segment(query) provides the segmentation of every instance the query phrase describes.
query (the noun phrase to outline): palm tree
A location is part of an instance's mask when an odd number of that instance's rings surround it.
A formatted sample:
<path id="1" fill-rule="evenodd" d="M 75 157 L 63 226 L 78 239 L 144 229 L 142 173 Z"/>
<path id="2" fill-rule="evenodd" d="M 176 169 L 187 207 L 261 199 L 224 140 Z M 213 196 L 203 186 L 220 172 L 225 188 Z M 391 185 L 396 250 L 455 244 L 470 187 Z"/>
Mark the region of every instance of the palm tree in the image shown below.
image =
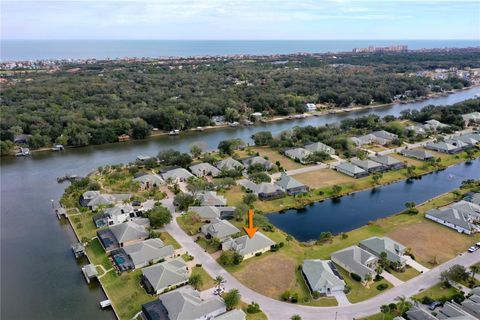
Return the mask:
<path id="1" fill-rule="evenodd" d="M 220 288 L 221 284 L 224 283 L 225 280 L 224 279 L 222 276 L 217 276 L 214 280 L 215 286 L 218 288 Z"/>
<path id="2" fill-rule="evenodd" d="M 189 279 L 188 282 L 189 284 L 197 290 L 203 285 L 203 281 L 201 275 L 199 274 L 192 274 Z"/>
<path id="3" fill-rule="evenodd" d="M 385 315 L 390 312 L 390 307 L 387 305 L 382 305 L 380 308 L 380 310 L 382 314 L 382 319 L 385 319 Z"/>
<path id="4" fill-rule="evenodd" d="M 402 314 L 404 313 L 404 309 L 408 306 L 408 301 L 406 297 L 402 295 L 403 296 L 399 296 L 394 299 L 396 301 L 398 301 L 399 308 L 400 312 L 400 314 Z"/>
<path id="5" fill-rule="evenodd" d="M 480 265 L 473 265 L 469 267 L 471 268 L 470 269 L 472 276 L 472 281 L 475 281 L 475 276 L 479 271 L 480 273 Z"/>

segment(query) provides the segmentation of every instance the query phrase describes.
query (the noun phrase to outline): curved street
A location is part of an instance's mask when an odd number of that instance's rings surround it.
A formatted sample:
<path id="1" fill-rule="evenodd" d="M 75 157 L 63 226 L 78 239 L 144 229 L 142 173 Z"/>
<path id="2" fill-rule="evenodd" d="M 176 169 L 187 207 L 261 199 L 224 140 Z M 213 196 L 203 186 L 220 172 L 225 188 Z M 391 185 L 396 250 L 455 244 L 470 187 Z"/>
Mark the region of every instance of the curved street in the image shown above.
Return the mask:
<path id="1" fill-rule="evenodd" d="M 188 253 L 194 256 L 196 261 L 201 264 L 208 274 L 214 278 L 220 274 L 226 281 L 225 285 L 226 290 L 237 289 L 241 295 L 243 301 L 249 302 L 254 301 L 258 303 L 265 314 L 272 320 L 288 320 L 292 315 L 297 314 L 301 316 L 303 320 L 313 320 L 326 319 L 349 320 L 365 317 L 380 312 L 380 306 L 386 304 L 393 302 L 396 297 L 401 296 L 409 297 L 438 283 L 441 272 L 456 264 L 459 264 L 467 267 L 480 261 L 480 250 L 473 253 L 465 253 L 410 280 L 388 290 L 368 300 L 358 303 L 349 305 L 332 307 L 313 307 L 279 301 L 262 295 L 245 286 L 229 273 L 209 254 L 202 248 L 195 243 L 193 239 L 182 230 L 175 219 L 179 215 L 174 213 L 174 220 L 163 229 L 174 237 Z M 172 211 L 173 207 L 171 199 L 167 199 L 161 202 Z"/>

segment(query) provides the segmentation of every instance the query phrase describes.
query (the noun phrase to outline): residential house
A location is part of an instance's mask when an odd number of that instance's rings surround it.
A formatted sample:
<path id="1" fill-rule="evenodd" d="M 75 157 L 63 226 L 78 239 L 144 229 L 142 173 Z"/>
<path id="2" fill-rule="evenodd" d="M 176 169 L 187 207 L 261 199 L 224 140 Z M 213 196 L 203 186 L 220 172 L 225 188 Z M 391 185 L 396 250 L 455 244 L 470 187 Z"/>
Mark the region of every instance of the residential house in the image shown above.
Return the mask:
<path id="1" fill-rule="evenodd" d="M 387 168 L 388 170 L 392 170 L 401 169 L 405 167 L 405 163 L 393 157 L 384 155 L 379 155 L 375 156 L 371 156 L 370 159 L 381 164 Z"/>
<path id="2" fill-rule="evenodd" d="M 308 160 L 309 156 L 313 154 L 313 152 L 304 148 L 295 148 L 291 149 L 285 150 L 284 154 L 288 157 L 303 164 L 305 164 L 309 162 Z"/>
<path id="3" fill-rule="evenodd" d="M 462 115 L 462 117 L 466 125 L 468 125 L 476 123 L 480 123 L 480 112 L 473 112 L 471 113 L 470 113 Z"/>
<path id="4" fill-rule="evenodd" d="M 149 237 L 149 233 L 147 229 L 148 223 L 148 219 L 139 219 L 134 220 L 111 226 L 107 229 L 99 230 L 97 232 L 97 236 L 102 246 L 105 250 L 107 252 L 126 246 L 143 241 Z"/>
<path id="5" fill-rule="evenodd" d="M 452 140 L 457 140 L 462 142 L 468 145 L 469 147 L 477 145 L 480 141 L 480 134 L 472 133 L 468 134 L 464 134 L 453 137 L 452 136 Z"/>
<path id="6" fill-rule="evenodd" d="M 449 127 L 449 126 L 434 119 L 430 119 L 432 120 L 429 120 L 424 123 L 424 128 L 425 126 L 428 130 L 437 131 L 438 129 L 445 128 Z"/>
<path id="7" fill-rule="evenodd" d="M 25 134 L 22 134 L 14 136 L 14 143 L 18 145 L 27 145 L 28 143 L 28 141 L 31 136 L 32 135 Z"/>
<path id="8" fill-rule="evenodd" d="M 183 168 L 175 168 L 166 171 L 162 173 L 162 178 L 166 181 L 170 181 L 174 183 L 183 182 L 187 181 L 189 178 L 194 177 L 190 172 Z"/>
<path id="9" fill-rule="evenodd" d="M 480 287 L 477 287 L 472 289 L 470 293 L 471 295 L 461 303 L 463 309 L 471 315 L 476 316 L 479 320 L 480 318 Z"/>
<path id="10" fill-rule="evenodd" d="M 443 306 L 442 308 L 438 309 L 438 313 L 437 318 L 440 319 L 463 320 L 477 320 L 479 319 L 475 316 L 474 316 L 462 308 L 462 305 L 458 304 L 454 302 L 447 301 Z"/>
<path id="11" fill-rule="evenodd" d="M 347 271 L 352 274 L 353 273 L 361 277 L 362 280 L 365 281 L 367 276 L 369 276 L 373 279 L 376 274 L 375 268 L 377 267 L 378 258 L 373 255 L 367 251 L 356 246 L 351 246 L 344 249 L 334 252 L 331 256 L 331 260 L 335 263 L 343 268 Z"/>
<path id="12" fill-rule="evenodd" d="M 368 176 L 368 171 L 365 170 L 351 163 L 347 162 L 342 162 L 336 166 L 335 169 L 340 172 L 357 179 L 360 178 Z"/>
<path id="13" fill-rule="evenodd" d="M 205 235 L 207 239 L 216 238 L 220 240 L 221 242 L 234 235 L 240 232 L 240 230 L 232 224 L 226 220 L 222 220 L 218 218 L 214 218 L 209 224 L 206 224 L 201 227 L 201 232 Z"/>
<path id="14" fill-rule="evenodd" d="M 392 142 L 393 140 L 398 139 L 398 135 L 388 132 L 384 130 L 379 130 L 381 131 L 377 131 L 361 136 L 355 137 L 351 137 L 350 140 L 354 142 L 358 147 L 364 145 L 370 144 L 374 144 L 385 145 Z"/>
<path id="15" fill-rule="evenodd" d="M 259 254 L 269 251 L 276 242 L 273 241 L 262 233 L 257 231 L 251 239 L 247 234 L 238 238 L 232 239 L 228 239 L 222 243 L 222 250 L 225 251 L 232 250 L 236 252 L 242 256 L 244 260 L 252 257 Z"/>
<path id="16" fill-rule="evenodd" d="M 464 200 L 475 204 L 478 205 L 480 205 L 480 193 L 468 193 L 464 198 Z"/>
<path id="17" fill-rule="evenodd" d="M 238 161 L 232 158 L 227 158 L 220 161 L 216 164 L 216 167 L 220 170 L 228 170 L 226 171 L 235 170 L 243 170 L 244 168 L 244 166 Z"/>
<path id="18" fill-rule="evenodd" d="M 472 222 L 476 222 L 480 221 L 479 217 L 471 215 L 466 212 L 458 210 L 454 208 L 445 208 L 443 209 L 432 209 L 427 212 L 425 217 L 455 230 L 460 233 L 471 234 L 479 231 L 479 227 Z"/>
<path id="19" fill-rule="evenodd" d="M 142 173 L 144 174 L 137 175 L 132 181 L 139 182 L 142 190 L 147 190 L 151 188 L 157 188 L 163 185 L 165 185 L 165 181 L 157 174 L 148 174 Z"/>
<path id="20" fill-rule="evenodd" d="M 414 124 L 412 125 L 406 126 L 405 129 L 407 131 L 412 131 L 417 135 L 427 135 L 428 131 L 428 129 L 424 126 L 420 124 Z"/>
<path id="21" fill-rule="evenodd" d="M 174 258 L 174 249 L 172 245 L 165 246 L 162 240 L 157 238 L 153 238 L 118 249 L 112 252 L 112 256 L 114 261 L 121 271 L 123 266 L 127 265 L 134 267 L 130 269 L 136 269 L 141 268 L 168 258 Z"/>
<path id="22" fill-rule="evenodd" d="M 209 163 L 198 163 L 200 164 L 196 164 L 189 167 L 190 171 L 196 176 L 199 177 L 203 177 L 208 176 L 217 177 L 221 175 L 221 171 L 220 170 Z"/>
<path id="23" fill-rule="evenodd" d="M 245 320 L 246 318 L 246 314 L 240 309 L 234 309 L 232 310 L 222 314 L 215 317 L 214 320 Z"/>
<path id="24" fill-rule="evenodd" d="M 311 292 L 318 292 L 324 295 L 330 295 L 335 292 L 343 292 L 345 288 L 345 282 L 338 272 L 335 267 L 331 261 L 321 260 L 304 260 L 302 267 L 302 272 L 310 289 Z"/>
<path id="25" fill-rule="evenodd" d="M 387 237 L 372 237 L 367 239 L 360 242 L 359 247 L 373 254 L 379 258 L 384 251 L 387 255 L 386 257 L 389 261 L 396 264 L 400 268 L 405 266 L 406 260 L 404 257 L 406 247 L 395 241 Z"/>
<path id="26" fill-rule="evenodd" d="M 282 173 L 280 178 L 279 180 L 275 182 L 275 184 L 284 190 L 287 194 L 292 195 L 300 194 L 305 193 L 309 191 L 309 187 L 284 173 Z"/>
<path id="27" fill-rule="evenodd" d="M 316 111 L 317 109 L 316 105 L 312 103 L 309 103 L 305 104 L 306 111 L 311 112 Z"/>
<path id="28" fill-rule="evenodd" d="M 362 160 L 358 158 L 353 158 L 349 161 L 354 165 L 361 168 L 366 171 L 370 173 L 377 172 L 382 172 L 387 170 L 388 168 L 382 164 L 369 159 Z"/>
<path id="29" fill-rule="evenodd" d="M 278 186 L 271 183 L 264 182 L 257 184 L 251 181 L 246 179 L 242 179 L 237 181 L 238 184 L 244 187 L 247 191 L 251 192 L 256 195 L 257 195 L 260 200 L 270 200 L 282 197 L 285 195 L 284 191 Z"/>
<path id="30" fill-rule="evenodd" d="M 430 153 L 424 150 L 418 149 L 404 149 L 399 152 L 404 156 L 414 158 L 419 160 L 423 160 L 423 161 L 434 158 L 434 156 Z"/>
<path id="31" fill-rule="evenodd" d="M 305 149 L 315 153 L 320 152 L 326 153 L 330 155 L 336 154 L 335 153 L 335 149 L 324 144 L 320 142 L 315 142 L 317 143 L 313 143 L 305 145 Z"/>
<path id="32" fill-rule="evenodd" d="M 470 202 L 463 200 L 461 200 L 451 205 L 451 208 L 453 208 L 457 210 L 468 214 L 474 217 L 479 217 L 480 219 L 480 205 Z"/>
<path id="33" fill-rule="evenodd" d="M 93 216 L 92 219 L 96 227 L 96 228 L 100 228 L 104 227 L 108 225 L 108 221 L 109 217 L 108 214 L 104 213 L 100 213 Z"/>
<path id="34" fill-rule="evenodd" d="M 105 209 L 104 213 L 108 216 L 107 221 L 108 225 L 114 225 L 122 223 L 135 216 L 135 212 L 133 206 L 129 204 L 118 204 L 114 206 L 106 209 Z"/>
<path id="35" fill-rule="evenodd" d="M 215 206 L 219 207 L 228 205 L 227 204 L 227 200 L 225 197 L 218 194 L 214 191 L 203 191 L 199 193 L 195 196 L 199 199 L 202 206 Z"/>
<path id="36" fill-rule="evenodd" d="M 159 294 L 176 287 L 184 285 L 188 282 L 189 273 L 187 265 L 181 257 L 143 268 L 142 273 L 141 283 L 147 293 L 154 294 Z"/>
<path id="37" fill-rule="evenodd" d="M 425 146 L 426 149 L 434 150 L 435 151 L 444 153 L 453 154 L 463 151 L 466 145 L 466 144 L 460 141 L 444 140 L 446 141 L 442 141 L 427 143 Z"/>
<path id="38" fill-rule="evenodd" d="M 96 210 L 102 206 L 109 206 L 117 203 L 121 203 L 130 199 L 132 194 L 104 194 L 99 191 L 87 191 L 81 195 L 79 202 L 81 206 L 89 208 L 91 210 Z"/>
<path id="39" fill-rule="evenodd" d="M 267 169 L 267 171 L 272 169 L 273 165 L 271 162 L 262 157 L 258 156 L 253 156 L 241 160 L 245 168 L 247 168 L 251 166 L 252 165 L 259 165 L 263 166 L 266 171 Z"/>
<path id="40" fill-rule="evenodd" d="M 159 300 L 152 301 L 146 304 L 142 305 L 142 313 L 146 320 L 213 320 L 218 316 L 226 312 L 225 302 L 218 296 L 214 296 L 204 299 L 201 298 L 200 293 L 189 286 L 186 286 L 164 294 L 160 296 Z"/>
<path id="41" fill-rule="evenodd" d="M 409 310 L 405 312 L 409 320 L 438 320 L 436 317 L 431 314 L 426 310 L 425 309 L 414 306 Z"/>
<path id="42" fill-rule="evenodd" d="M 235 207 L 226 207 L 206 206 L 193 206 L 188 209 L 189 212 L 193 212 L 199 215 L 200 218 L 204 221 L 210 221 L 216 218 L 225 219 L 231 219 L 234 215 Z"/>

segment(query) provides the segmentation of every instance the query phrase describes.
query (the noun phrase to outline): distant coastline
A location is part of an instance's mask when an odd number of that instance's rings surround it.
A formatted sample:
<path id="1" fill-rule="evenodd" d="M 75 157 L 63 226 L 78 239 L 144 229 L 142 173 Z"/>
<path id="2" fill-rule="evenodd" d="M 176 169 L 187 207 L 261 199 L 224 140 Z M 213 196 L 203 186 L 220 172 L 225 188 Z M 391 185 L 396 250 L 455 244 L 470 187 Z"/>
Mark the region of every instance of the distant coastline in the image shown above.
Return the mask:
<path id="1" fill-rule="evenodd" d="M 473 39 L 471 40 L 0 40 L 1 48 L 0 61 L 58 60 L 67 59 L 97 59 L 102 60 L 109 59 L 136 58 L 180 58 L 191 57 L 253 55 L 283 55 L 303 53 L 331 53 L 350 52 L 355 48 L 365 48 L 371 46 L 379 47 L 402 44 L 407 46 L 411 50 L 480 47 L 480 41 Z"/>

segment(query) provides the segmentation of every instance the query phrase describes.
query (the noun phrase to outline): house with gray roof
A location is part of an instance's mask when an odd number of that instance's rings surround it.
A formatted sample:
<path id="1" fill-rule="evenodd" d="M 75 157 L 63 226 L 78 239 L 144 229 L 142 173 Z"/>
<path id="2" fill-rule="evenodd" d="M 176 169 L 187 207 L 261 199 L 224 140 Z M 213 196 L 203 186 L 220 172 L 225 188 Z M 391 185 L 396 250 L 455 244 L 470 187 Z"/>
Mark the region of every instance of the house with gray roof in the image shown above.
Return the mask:
<path id="1" fill-rule="evenodd" d="M 460 141 L 444 140 L 446 141 L 442 141 L 427 143 L 425 146 L 426 149 L 433 150 L 439 152 L 450 154 L 454 154 L 463 151 L 467 145 L 464 143 Z"/>
<path id="2" fill-rule="evenodd" d="M 143 241 L 149 237 L 149 233 L 146 228 L 148 225 L 148 219 L 135 219 L 135 220 L 126 222 L 112 226 L 107 229 L 97 230 L 97 236 L 102 246 L 105 250 L 107 252 L 129 245 L 139 242 Z"/>
<path id="3" fill-rule="evenodd" d="M 480 123 L 480 112 L 473 112 L 471 113 L 470 113 L 462 115 L 462 117 L 466 125 L 474 124 L 475 123 Z"/>
<path id="4" fill-rule="evenodd" d="M 175 168 L 166 171 L 162 173 L 162 178 L 166 181 L 172 181 L 173 183 L 184 182 L 188 180 L 189 178 L 194 177 L 190 172 L 183 168 Z"/>
<path id="5" fill-rule="evenodd" d="M 272 169 L 273 165 L 270 161 L 262 157 L 258 156 L 253 156 L 241 160 L 245 168 L 247 168 L 251 166 L 252 165 L 259 165 L 263 166 L 266 171 Z"/>
<path id="6" fill-rule="evenodd" d="M 471 215 L 463 211 L 460 211 L 454 208 L 445 208 L 443 209 L 432 209 L 427 212 L 425 217 L 429 219 L 453 229 L 461 233 L 469 234 L 469 235 L 479 231 L 479 227 L 473 223 L 480 221 L 477 217 Z"/>
<path id="7" fill-rule="evenodd" d="M 361 160 L 363 159 L 356 158 L 352 158 L 350 161 L 352 164 L 357 166 L 370 173 L 377 172 L 382 172 L 387 170 L 388 168 L 382 164 L 369 159 Z"/>
<path id="8" fill-rule="evenodd" d="M 285 195 L 284 191 L 277 185 L 270 183 L 264 182 L 257 184 L 247 179 L 243 179 L 236 182 L 250 192 L 258 196 L 259 200 L 270 200 L 282 197 Z"/>
<path id="9" fill-rule="evenodd" d="M 282 173 L 279 180 L 276 181 L 275 184 L 284 190 L 287 194 L 292 195 L 300 194 L 305 193 L 309 191 L 309 187 L 284 173 Z"/>
<path id="10" fill-rule="evenodd" d="M 428 133 L 428 129 L 422 125 L 420 124 L 415 124 L 407 126 L 405 128 L 406 131 L 413 131 L 415 134 L 420 135 L 425 135 Z"/>
<path id="11" fill-rule="evenodd" d="M 160 294 L 167 290 L 186 284 L 188 281 L 189 273 L 187 265 L 181 257 L 143 268 L 142 273 L 141 284 L 148 293 L 153 294 Z"/>
<path id="12" fill-rule="evenodd" d="M 438 320 L 437 318 L 424 309 L 414 306 L 409 310 L 405 312 L 409 320 Z"/>
<path id="13" fill-rule="evenodd" d="M 404 257 L 406 247 L 395 241 L 387 237 L 371 237 L 360 242 L 359 247 L 373 254 L 379 258 L 384 251 L 387 256 L 387 260 L 393 263 L 397 264 L 401 267 L 405 266 L 406 260 Z"/>
<path id="14" fill-rule="evenodd" d="M 434 158 L 433 154 L 430 153 L 424 150 L 418 149 L 404 149 L 399 152 L 402 154 L 402 155 L 408 157 L 413 158 L 424 161 L 430 159 Z"/>
<path id="15" fill-rule="evenodd" d="M 148 320 L 213 320 L 218 316 L 226 312 L 225 302 L 218 296 L 214 296 L 204 299 L 201 298 L 200 293 L 189 286 L 186 286 L 181 288 L 171 291 L 160 296 L 159 300 L 154 301 L 143 305 L 142 310 L 143 316 Z"/>
<path id="16" fill-rule="evenodd" d="M 235 207 L 226 207 L 204 206 L 191 206 L 193 207 L 189 207 L 188 211 L 191 212 L 198 214 L 203 221 L 210 220 L 212 220 L 216 218 L 224 219 L 228 219 L 233 218 Z"/>
<path id="17" fill-rule="evenodd" d="M 464 134 L 452 137 L 451 139 L 460 141 L 468 145 L 469 147 L 477 145 L 479 142 L 480 144 L 480 134 L 471 133 L 469 134 Z"/>
<path id="18" fill-rule="evenodd" d="M 331 255 L 331 259 L 334 263 L 338 265 L 347 271 L 351 274 L 353 273 L 359 275 L 364 282 L 366 279 L 367 275 L 370 275 L 373 280 L 376 274 L 375 270 L 377 266 L 378 258 L 372 254 L 365 250 L 357 246 L 351 246 L 344 249 L 335 252 Z"/>
<path id="19" fill-rule="evenodd" d="M 475 315 L 475 317 L 463 309 L 461 305 L 454 302 L 446 301 L 442 309 L 438 309 L 438 313 L 437 318 L 440 319 L 463 320 L 478 320 L 478 319 Z"/>
<path id="20" fill-rule="evenodd" d="M 91 210 L 96 210 L 102 206 L 109 206 L 117 203 L 121 203 L 130 199 L 132 194 L 105 194 L 98 191 L 85 191 L 80 198 L 80 203 L 83 207 L 87 207 Z"/>
<path id="21" fill-rule="evenodd" d="M 480 319 L 480 287 L 475 287 L 470 293 L 471 295 L 461 303 L 463 310 L 464 310 L 470 314 Z"/>
<path id="22" fill-rule="evenodd" d="M 196 176 L 199 177 L 203 177 L 208 176 L 217 177 L 221 175 L 221 171 L 217 168 L 210 164 L 211 163 L 206 163 L 201 163 L 193 165 L 189 167 L 190 171 Z"/>
<path id="23" fill-rule="evenodd" d="M 129 257 L 132 261 L 135 269 L 142 268 L 150 264 L 169 258 L 173 258 L 174 254 L 174 249 L 172 245 L 165 246 L 162 240 L 156 238 L 148 239 L 141 242 L 130 245 L 123 248 L 123 250 Z"/>
<path id="24" fill-rule="evenodd" d="M 384 130 L 383 130 L 372 132 L 370 133 L 362 136 L 352 137 L 349 139 L 353 142 L 359 147 L 360 146 L 370 144 L 375 144 L 384 145 L 389 143 L 398 138 L 399 137 L 395 134 L 391 133 Z"/>
<path id="25" fill-rule="evenodd" d="M 317 260 L 304 260 L 302 267 L 302 272 L 310 289 L 311 292 L 318 292 L 324 295 L 330 295 L 335 292 L 343 292 L 345 288 L 345 282 L 338 272 L 335 267 L 331 261 L 321 260 L 315 259 Z"/>
<path id="26" fill-rule="evenodd" d="M 308 161 L 309 156 L 313 155 L 313 152 L 304 148 L 293 148 L 284 151 L 285 156 L 286 156 L 290 158 L 303 164 L 309 163 L 309 159 Z"/>
<path id="27" fill-rule="evenodd" d="M 464 197 L 464 201 L 465 200 L 469 202 L 473 203 L 477 205 L 480 205 L 480 193 L 469 193 Z"/>
<path id="28" fill-rule="evenodd" d="M 222 220 L 218 218 L 214 218 L 209 224 L 206 224 L 201 227 L 201 232 L 205 235 L 207 239 L 216 238 L 220 240 L 221 242 L 230 237 L 240 232 L 240 230 L 232 224 L 226 220 Z"/>
<path id="29" fill-rule="evenodd" d="M 446 128 L 450 126 L 439 121 L 434 119 L 430 119 L 432 120 L 425 121 L 424 126 L 428 129 L 434 131 L 439 130 L 437 129 Z"/>
<path id="30" fill-rule="evenodd" d="M 337 171 L 357 179 L 358 178 L 360 178 L 368 176 L 368 171 L 365 170 L 349 162 L 344 161 L 346 162 L 342 162 L 335 167 Z"/>
<path id="31" fill-rule="evenodd" d="M 141 189 L 143 190 L 147 190 L 151 188 L 157 188 L 163 185 L 165 185 L 165 181 L 157 174 L 141 174 L 134 178 L 133 181 L 136 182 L 140 183 Z"/>
<path id="32" fill-rule="evenodd" d="M 217 162 L 216 167 L 220 170 L 228 170 L 226 171 L 233 170 L 243 170 L 244 168 L 243 164 L 242 164 L 238 161 L 232 158 L 227 158 Z"/>
<path id="33" fill-rule="evenodd" d="M 476 219 L 480 219 L 480 205 L 470 202 L 463 200 L 461 200 L 451 205 L 451 208 L 453 208 L 457 210 L 468 214 Z"/>
<path id="34" fill-rule="evenodd" d="M 203 191 L 199 193 L 198 193 L 196 197 L 200 200 L 202 206 L 219 206 L 217 207 L 225 206 L 227 205 L 227 201 L 225 197 L 221 195 L 217 194 L 217 192 L 213 191 Z"/>
<path id="35" fill-rule="evenodd" d="M 390 170 L 394 170 L 401 169 L 405 167 L 405 163 L 393 157 L 385 155 L 377 155 L 375 156 L 371 156 L 370 159 L 381 164 Z"/>
<path id="36" fill-rule="evenodd" d="M 257 231 L 251 239 L 248 235 L 245 235 L 235 239 L 228 239 L 222 243 L 222 250 L 225 251 L 232 250 L 243 256 L 243 260 L 250 258 L 254 256 L 258 253 L 263 253 L 268 251 L 272 248 L 270 247 L 276 243 L 262 233 Z"/>
<path id="37" fill-rule="evenodd" d="M 335 149 L 320 142 L 314 142 L 316 143 L 306 144 L 304 148 L 310 151 L 315 153 L 320 152 L 326 153 L 330 155 L 336 154 L 335 153 Z"/>
<path id="38" fill-rule="evenodd" d="M 246 318 L 246 314 L 240 309 L 234 309 L 232 310 L 215 317 L 214 320 L 245 320 Z"/>

